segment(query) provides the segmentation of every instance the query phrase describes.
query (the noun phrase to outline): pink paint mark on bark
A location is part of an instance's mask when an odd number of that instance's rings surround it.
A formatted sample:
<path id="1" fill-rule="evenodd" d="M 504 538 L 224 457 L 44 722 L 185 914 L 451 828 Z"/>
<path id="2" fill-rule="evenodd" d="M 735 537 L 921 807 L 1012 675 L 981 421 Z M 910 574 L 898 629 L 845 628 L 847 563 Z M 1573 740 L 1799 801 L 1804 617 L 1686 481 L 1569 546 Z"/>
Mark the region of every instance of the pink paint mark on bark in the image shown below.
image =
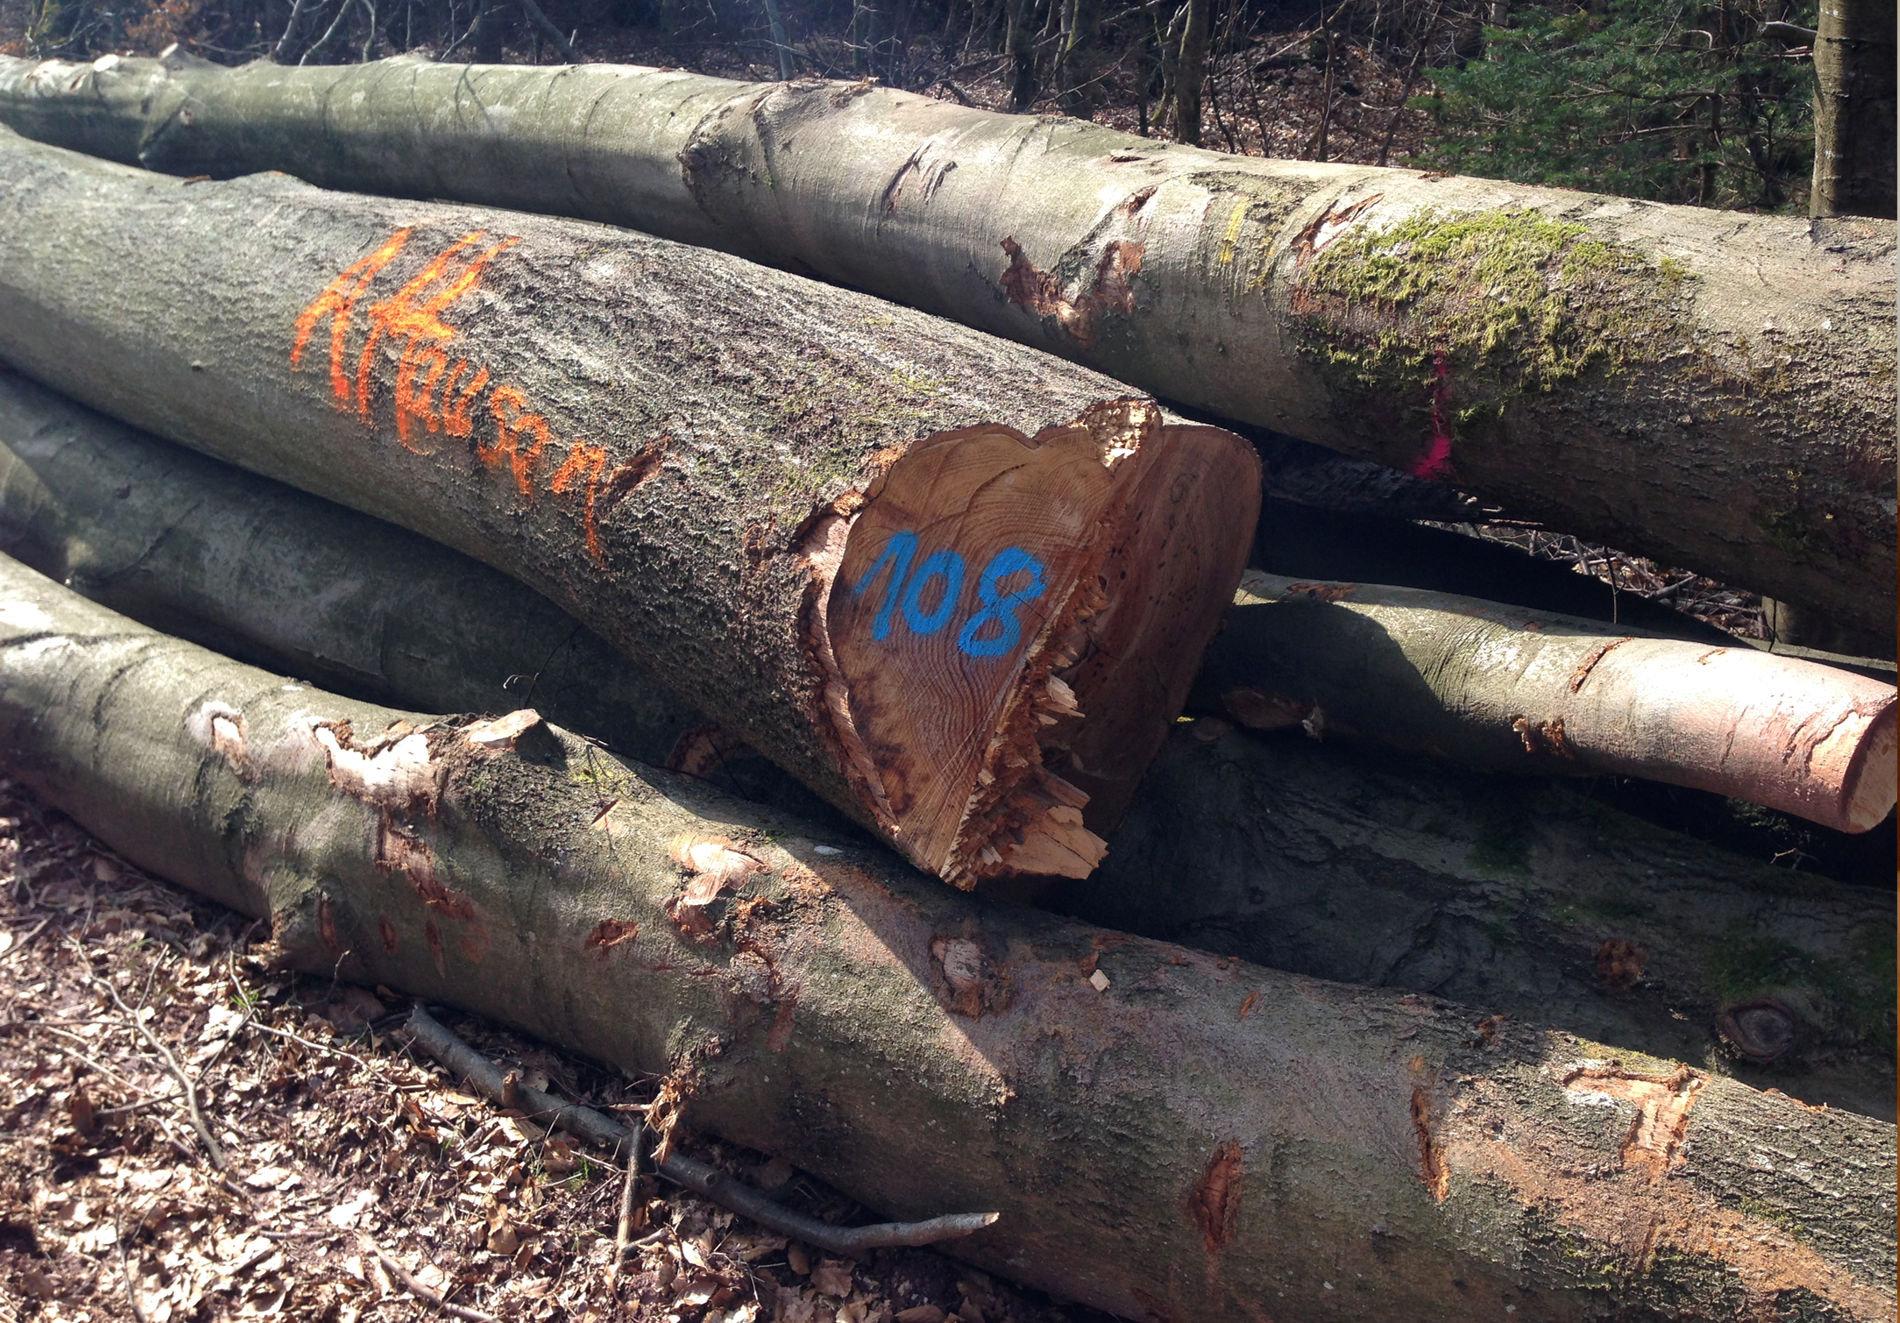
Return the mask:
<path id="1" fill-rule="evenodd" d="M 1449 371 L 1445 353 L 1439 352 L 1435 357 L 1430 413 L 1431 435 L 1428 448 L 1415 459 L 1409 471 L 1415 476 L 1438 481 L 1449 480 L 1452 474 L 1451 453 L 1452 437 L 1448 423 L 1449 391 L 1447 384 Z"/>

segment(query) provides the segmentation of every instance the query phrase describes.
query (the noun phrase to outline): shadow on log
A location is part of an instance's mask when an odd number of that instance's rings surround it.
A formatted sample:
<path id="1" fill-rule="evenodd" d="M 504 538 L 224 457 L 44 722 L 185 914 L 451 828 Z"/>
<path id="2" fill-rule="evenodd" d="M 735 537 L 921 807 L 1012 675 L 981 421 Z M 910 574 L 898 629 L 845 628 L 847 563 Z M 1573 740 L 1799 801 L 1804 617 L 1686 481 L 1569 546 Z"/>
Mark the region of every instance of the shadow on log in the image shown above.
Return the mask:
<path id="1" fill-rule="evenodd" d="M 630 1070 L 667 1072 L 686 1096 L 688 1122 L 807 1166 L 876 1210 L 907 1219 L 955 1207 L 1000 1209 L 1001 1219 L 953 1251 L 1016 1279 L 1138 1319 L 1288 1316 L 1305 1320 L 1722 1320 L 1795 1311 L 1810 1319 L 1885 1320 L 1893 1310 L 1894 1145 L 1891 1126 L 1750 1089 L 1685 1065 L 1635 1057 L 1428 998 L 1308 980 L 958 894 L 891 861 L 611 757 L 534 719 L 470 726 L 334 698 L 136 626 L 9 562 L 0 566 L 0 729 L 11 771 L 134 861 L 253 915 L 267 915 L 284 965 L 390 985 L 483 1012 Z"/>

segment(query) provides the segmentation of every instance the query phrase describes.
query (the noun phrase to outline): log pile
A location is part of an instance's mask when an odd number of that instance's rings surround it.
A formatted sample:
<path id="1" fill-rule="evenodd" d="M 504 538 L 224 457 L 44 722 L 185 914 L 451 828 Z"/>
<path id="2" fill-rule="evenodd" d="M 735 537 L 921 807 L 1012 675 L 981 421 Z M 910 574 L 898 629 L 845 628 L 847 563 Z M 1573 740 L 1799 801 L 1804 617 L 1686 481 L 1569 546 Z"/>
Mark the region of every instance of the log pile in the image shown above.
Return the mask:
<path id="1" fill-rule="evenodd" d="M 1894 1307 L 1894 892 L 1772 868 L 1578 794 L 1602 778 L 1636 778 L 1749 801 L 1828 835 L 1892 831 L 1897 708 L 1891 668 L 1774 655 L 1653 608 L 1637 625 L 1534 573 L 1508 586 L 1459 552 L 1387 587 L 1303 531 L 1297 569 L 1256 520 L 1266 495 L 1443 519 L 1459 487 L 1871 627 L 1891 619 L 1892 488 L 1891 224 L 1800 238 L 1784 226 L 1397 172 L 1266 165 L 872 91 L 612 69 L 217 70 L 174 57 L 79 67 L 0 60 L 0 123 L 0 175 L 0 761 L 142 866 L 270 923 L 280 961 L 476 1009 L 670 1085 L 694 1126 L 785 1155 L 894 1219 L 995 1211 L 948 1252 L 1128 1318 L 1888 1318 Z M 1536 308 L 1480 326 L 1456 289 L 1482 269 L 1501 308 L 1536 285 Z M 1265 423 L 1358 457 L 1330 459 L 1246 426 Z"/>

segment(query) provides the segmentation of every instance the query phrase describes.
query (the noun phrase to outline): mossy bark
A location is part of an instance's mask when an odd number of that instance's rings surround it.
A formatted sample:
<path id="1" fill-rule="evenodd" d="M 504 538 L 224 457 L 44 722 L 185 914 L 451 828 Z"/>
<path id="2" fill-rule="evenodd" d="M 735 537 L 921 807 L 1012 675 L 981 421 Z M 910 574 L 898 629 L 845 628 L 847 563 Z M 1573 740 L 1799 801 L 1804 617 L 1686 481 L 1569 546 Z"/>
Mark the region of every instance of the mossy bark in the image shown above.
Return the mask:
<path id="1" fill-rule="evenodd" d="M 1560 791 L 1350 752 L 1298 736 L 1264 742 L 1205 720 L 1178 727 L 1094 880 L 1059 898 L 1078 917 L 1307 975 L 1443 995 L 1521 1023 L 1556 1025 L 1619 1048 L 1686 1060 L 1799 1098 L 1892 1117 L 1893 891 L 1839 886 L 1761 866 Z M 525 704 L 632 759 L 686 770 L 722 788 L 811 816 L 820 805 L 762 759 L 738 751 L 636 665 L 624 663 L 532 592 L 438 544 L 121 427 L 9 374 L 0 374 L 0 547 L 87 596 L 143 621 L 277 669 L 411 709 L 492 713 Z M 1215 665 L 1248 647 L 1246 629 L 1226 631 L 1210 654 Z"/>
<path id="2" fill-rule="evenodd" d="M 9 562 L 0 568 L 0 731 L 10 770 L 135 861 L 248 913 L 268 917 L 281 961 L 472 1008 L 633 1071 L 669 1073 L 686 1093 L 688 1122 L 818 1170 L 870 1206 L 900 1216 L 994 1207 L 1002 1220 L 952 1250 L 1009 1276 L 1138 1319 L 1282 1316 L 1311 1320 L 1885 1318 L 1893 1309 L 1894 1148 L 1888 1126 L 1527 1026 L 1495 1023 L 1454 1004 L 1317 982 L 960 895 L 890 860 L 616 760 L 543 724 L 499 744 L 462 724 L 336 699 L 142 629 Z"/>
<path id="3" fill-rule="evenodd" d="M 483 560 L 543 592 L 917 862 L 960 886 L 1010 872 L 1085 874 L 1116 811 L 1112 794 L 1158 746 L 1243 565 L 1258 503 L 1259 464 L 1241 440 L 1215 428 L 1178 425 L 1110 379 L 933 318 L 708 251 L 572 221 L 329 193 L 278 175 L 196 184 L 112 164 L 0 133 L 0 356 L 48 384 L 159 434 L 407 527 Z M 1118 665 L 1145 668 L 1162 682 L 1129 712 L 1111 680 Z M 1103 758 L 1086 742 L 1100 722 L 1126 736 Z M 1073 768 L 1069 743 L 1091 748 L 1092 771 Z"/>
<path id="4" fill-rule="evenodd" d="M 81 65 L 0 61 L 0 119 L 36 136 L 190 175 L 277 168 L 337 186 L 494 202 L 599 219 L 737 252 L 899 300 L 1084 361 L 1167 398 L 1455 483 L 1546 524 L 1825 611 L 1880 647 L 1891 647 L 1895 599 L 1893 224 L 1750 216 L 1397 170 L 1240 158 L 1157 142 L 1074 121 L 1003 117 L 894 91 L 822 83 L 742 84 L 666 70 L 439 66 L 407 58 L 345 69 L 207 68 L 129 59 Z"/>

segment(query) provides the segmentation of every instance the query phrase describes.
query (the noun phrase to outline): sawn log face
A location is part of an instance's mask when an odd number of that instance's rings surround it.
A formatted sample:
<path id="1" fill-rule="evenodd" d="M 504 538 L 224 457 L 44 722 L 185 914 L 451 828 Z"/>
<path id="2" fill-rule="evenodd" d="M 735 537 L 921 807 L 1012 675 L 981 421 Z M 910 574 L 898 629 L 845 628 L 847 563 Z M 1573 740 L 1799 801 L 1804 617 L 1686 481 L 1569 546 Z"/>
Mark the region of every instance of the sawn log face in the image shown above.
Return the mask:
<path id="1" fill-rule="evenodd" d="M 1109 816 L 1078 820 L 1087 795 L 1065 779 L 1070 726 L 1040 724 L 1038 712 L 1108 712 L 1113 692 L 1068 690 L 1059 672 L 1118 640 L 1088 623 L 1105 612 L 1107 561 L 1138 525 L 1136 494 L 1193 474 L 1225 516 L 1129 609 L 1193 621 L 1191 645 L 1149 654 L 1173 699 L 1134 715 L 1140 735 L 1118 749 L 1130 778 L 1159 744 L 1244 560 L 1258 494 L 1258 462 L 1242 441 L 1214 428 L 1176 426 L 1107 379 L 944 322 L 727 257 L 576 222 L 326 193 L 280 176 L 188 184 L 0 137 L 0 354 L 51 385 L 165 436 L 406 526 L 486 561 L 547 594 L 926 868 L 962 885 L 1009 871 L 1087 873 Z M 983 518 L 912 499 L 902 520 L 877 517 L 878 492 L 912 489 L 946 449 L 989 447 Z"/>
<path id="2" fill-rule="evenodd" d="M 1886 1319 L 1894 1305 L 1892 1128 L 1633 1056 L 1429 999 L 1320 983 L 963 896 L 870 853 L 623 763 L 541 724 L 481 745 L 464 726 L 344 701 L 148 632 L 9 563 L 0 564 L 0 731 L 11 770 L 134 860 L 253 914 L 266 915 L 285 964 L 390 985 L 485 1012 L 633 1071 L 669 1073 L 686 1094 L 690 1122 L 813 1167 L 873 1207 L 900 1216 L 999 1208 L 1002 1220 L 954 1250 L 1019 1280 L 1141 1319 L 1476 1320 Z"/>

